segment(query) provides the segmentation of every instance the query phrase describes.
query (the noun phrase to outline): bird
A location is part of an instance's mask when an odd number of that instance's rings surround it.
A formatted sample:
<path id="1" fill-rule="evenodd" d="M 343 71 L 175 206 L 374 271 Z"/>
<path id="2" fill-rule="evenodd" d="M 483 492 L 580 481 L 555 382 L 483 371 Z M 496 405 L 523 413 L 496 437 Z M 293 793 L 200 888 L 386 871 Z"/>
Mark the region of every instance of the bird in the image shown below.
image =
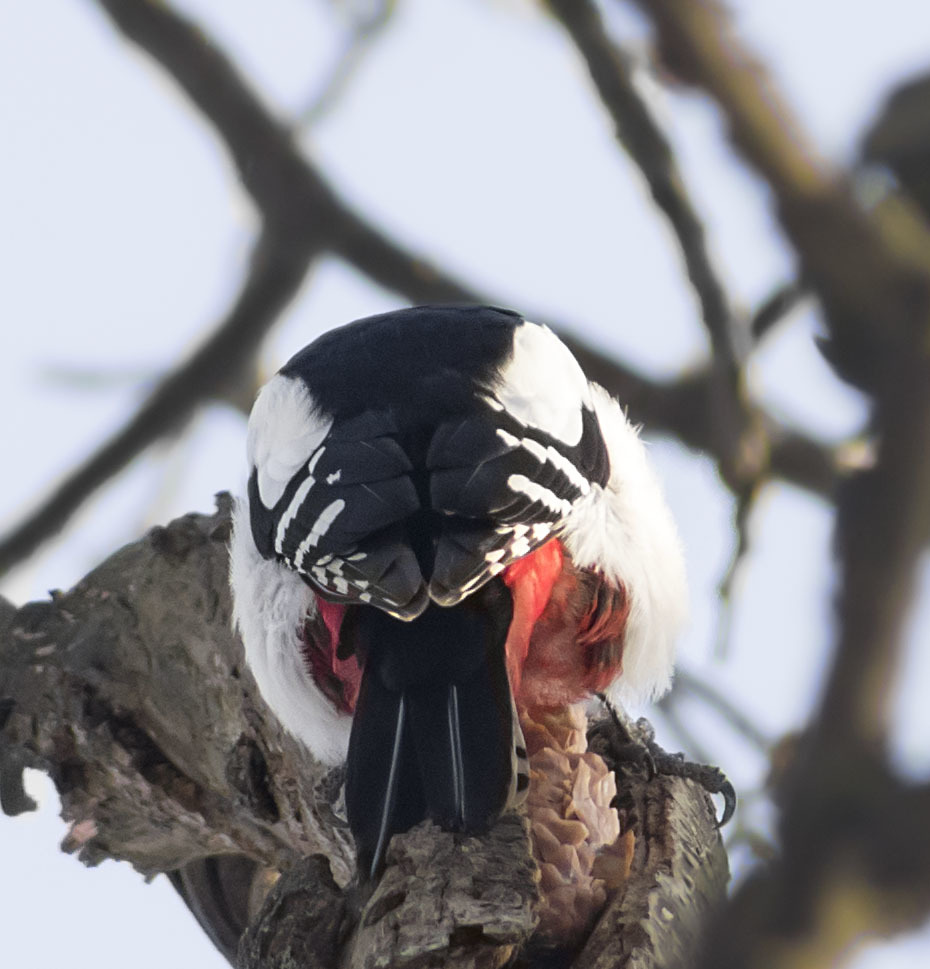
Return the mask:
<path id="1" fill-rule="evenodd" d="M 234 505 L 230 560 L 233 613 L 257 687 L 277 718 L 324 765 L 345 765 L 345 805 L 362 879 L 377 880 L 392 836 L 428 818 L 447 831 L 479 833 L 526 799 L 530 776 L 522 727 L 602 693 L 619 700 L 654 698 L 669 689 L 676 637 L 685 615 L 687 595 L 681 542 L 643 442 L 618 402 L 586 376 L 570 351 L 551 329 L 509 309 L 475 305 L 425 305 L 381 313 L 325 332 L 289 360 L 258 393 L 247 429 L 247 494 Z"/>

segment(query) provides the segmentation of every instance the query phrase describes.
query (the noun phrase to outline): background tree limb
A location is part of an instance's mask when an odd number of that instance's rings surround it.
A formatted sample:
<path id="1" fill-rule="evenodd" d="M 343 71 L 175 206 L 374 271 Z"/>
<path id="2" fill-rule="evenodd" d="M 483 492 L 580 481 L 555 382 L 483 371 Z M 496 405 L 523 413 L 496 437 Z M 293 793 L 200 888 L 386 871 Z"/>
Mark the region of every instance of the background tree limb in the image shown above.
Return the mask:
<path id="1" fill-rule="evenodd" d="M 271 115 L 223 52 L 184 16 L 155 0 L 96 0 L 127 39 L 139 45 L 168 71 L 221 139 L 262 219 L 250 276 L 244 281 L 236 303 L 197 353 L 159 386 L 128 424 L 73 473 L 19 525 L 0 539 L 0 575 L 22 560 L 60 529 L 89 496 L 158 438 L 189 419 L 200 402 L 230 393 L 230 384 L 254 382 L 248 367 L 260 342 L 296 292 L 313 257 L 327 251 L 344 259 L 373 281 L 415 303 L 443 302 L 500 303 L 499 298 L 470 288 L 420 254 L 405 249 L 349 206 L 298 148 L 288 127 Z M 534 317 L 553 326 L 573 350 L 588 375 L 624 402 L 633 418 L 654 432 L 671 434 L 714 457 L 726 482 L 739 493 L 762 478 L 779 477 L 824 496 L 831 496 L 843 464 L 831 448 L 793 429 L 728 391 L 722 403 L 719 366 L 712 364 L 672 382 L 647 378 L 576 336 L 569 321 L 551 321 L 536 313 Z M 657 129 L 646 118 L 636 122 L 646 132 L 636 139 L 648 145 L 635 153 L 650 174 L 682 238 L 686 259 L 705 307 L 705 317 L 723 359 L 732 363 L 730 316 L 722 290 L 702 245 L 703 232 L 688 203 Z"/>
<path id="2" fill-rule="evenodd" d="M 930 789 L 894 778 L 887 763 L 888 717 L 892 680 L 901 660 L 903 629 L 930 523 L 930 261 L 930 233 L 907 209 L 862 211 L 843 178 L 820 162 L 757 60 L 740 44 L 722 6 L 713 0 L 672 3 L 661 0 L 638 0 L 638 5 L 653 19 L 664 55 L 680 75 L 713 95 L 727 118 L 735 144 L 772 187 L 784 225 L 827 312 L 837 367 L 873 394 L 873 423 L 880 439 L 874 468 L 854 474 L 840 491 L 836 537 L 841 573 L 836 607 L 839 630 L 831 668 L 814 723 L 782 785 L 781 857 L 740 890 L 706 942 L 703 964 L 792 968 L 837 958 L 863 929 L 883 933 L 920 923 L 930 911 L 926 874 L 930 839 L 915 818 L 925 808 Z"/>

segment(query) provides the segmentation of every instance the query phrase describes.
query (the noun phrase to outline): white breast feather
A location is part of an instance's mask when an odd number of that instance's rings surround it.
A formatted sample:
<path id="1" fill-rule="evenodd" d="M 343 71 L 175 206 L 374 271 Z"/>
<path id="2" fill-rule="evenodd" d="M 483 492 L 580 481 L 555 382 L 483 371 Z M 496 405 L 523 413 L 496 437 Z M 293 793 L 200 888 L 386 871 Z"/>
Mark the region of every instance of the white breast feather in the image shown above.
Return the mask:
<path id="1" fill-rule="evenodd" d="M 233 530 L 230 547 L 230 578 L 233 595 L 234 619 L 244 643 L 247 661 L 263 697 L 285 728 L 305 744 L 316 758 L 325 764 L 334 765 L 345 762 L 352 717 L 338 712 L 313 681 L 299 647 L 298 632 L 306 616 L 316 614 L 316 601 L 312 592 L 297 574 L 276 561 L 263 559 L 256 548 L 251 535 L 248 506 L 245 501 L 236 500 L 233 512 Z"/>
<path id="2" fill-rule="evenodd" d="M 569 519 L 563 540 L 576 566 L 597 569 L 625 587 L 632 603 L 625 634 L 623 672 L 609 691 L 617 700 L 649 700 L 664 694 L 670 686 L 673 672 L 675 639 L 687 614 L 687 591 L 683 555 L 678 534 L 655 473 L 648 464 L 645 446 L 615 400 L 601 386 L 590 384 L 593 403 L 609 455 L 611 471 L 606 487 L 594 486 L 589 494 L 579 499 Z"/>

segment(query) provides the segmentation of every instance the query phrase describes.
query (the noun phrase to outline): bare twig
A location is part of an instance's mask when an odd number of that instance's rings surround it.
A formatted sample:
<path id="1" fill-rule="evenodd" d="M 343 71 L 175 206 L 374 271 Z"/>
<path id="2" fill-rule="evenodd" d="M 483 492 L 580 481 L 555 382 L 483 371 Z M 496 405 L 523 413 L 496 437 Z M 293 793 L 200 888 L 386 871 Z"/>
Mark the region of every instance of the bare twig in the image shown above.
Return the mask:
<path id="1" fill-rule="evenodd" d="M 212 395 L 216 386 L 242 366 L 299 284 L 312 253 L 324 248 L 333 251 L 377 282 L 414 302 L 496 302 L 469 288 L 419 255 L 402 248 L 348 207 L 298 151 L 288 130 L 271 116 L 222 53 L 189 21 L 155 0 L 97 0 L 121 30 L 163 64 L 215 128 L 230 151 L 244 184 L 264 217 L 264 238 L 256 264 L 266 266 L 262 279 L 248 282 L 229 319 L 233 329 L 220 328 L 191 362 L 163 383 L 129 426 L 70 476 L 49 500 L 0 543 L 0 574 L 58 531 L 78 506 L 99 486 L 160 435 L 186 419 L 195 403 Z M 629 405 L 631 415 L 655 431 L 672 433 L 688 445 L 715 455 L 728 482 L 759 477 L 757 459 L 742 467 L 739 457 L 747 439 L 740 428 L 711 419 L 719 382 L 711 369 L 672 383 L 649 380 L 570 335 L 569 327 L 557 326 L 589 375 Z M 840 467 L 832 451 L 756 410 L 753 414 L 766 475 L 783 478 L 826 497 L 832 494 Z M 191 393 L 194 372 L 205 380 Z"/>
<path id="2" fill-rule="evenodd" d="M 591 0 L 548 0 L 549 6 L 569 33 L 582 55 L 603 103 L 613 119 L 619 141 L 643 173 L 658 208 L 664 213 L 679 241 L 689 277 L 700 302 L 703 318 L 715 355 L 732 378 L 748 343 L 745 334 L 741 341 L 737 334 L 736 321 L 723 285 L 707 249 L 704 227 L 688 194 L 671 146 L 634 84 L 633 67 L 627 54 L 616 45 L 606 33 L 598 8 Z"/>
<path id="3" fill-rule="evenodd" d="M 327 77 L 299 116 L 297 123 L 300 128 L 309 128 L 316 124 L 333 109 L 363 61 L 365 55 L 376 41 L 382 36 L 390 23 L 396 8 L 396 0 L 380 0 L 372 6 L 361 4 L 362 10 L 354 12 L 356 19 L 350 26 L 335 63 Z"/>
<path id="4" fill-rule="evenodd" d="M 715 761 L 707 747 L 679 713 L 676 701 L 676 692 L 675 688 L 658 702 L 658 707 L 667 725 L 676 736 L 683 751 L 687 752 L 687 756 L 701 763 L 709 764 Z"/>
<path id="5" fill-rule="evenodd" d="M 679 667 L 675 676 L 675 687 L 669 695 L 673 700 L 689 694 L 698 698 L 714 710 L 742 736 L 760 750 L 765 751 L 771 746 L 771 740 L 752 718 L 715 687 L 703 679 Z"/>
<path id="6" fill-rule="evenodd" d="M 746 560 L 751 546 L 750 521 L 759 493 L 760 480 L 746 479 L 733 489 L 735 496 L 733 520 L 735 535 L 735 542 L 732 555 L 725 571 L 718 584 L 718 616 L 715 652 L 717 659 L 725 657 L 729 647 L 733 608 L 733 591 L 742 566 Z"/>
<path id="7" fill-rule="evenodd" d="M 707 247 L 704 227 L 690 198 L 670 144 L 636 87 L 630 58 L 608 37 L 598 7 L 590 0 L 549 0 L 550 7 L 566 28 L 584 58 L 602 101 L 613 119 L 619 141 L 643 173 L 659 210 L 663 212 L 678 240 L 691 284 L 700 302 L 702 318 L 714 353 L 708 371 L 710 392 L 705 396 L 701 422 L 715 431 L 719 445 L 715 450 L 724 480 L 738 498 L 737 522 L 739 541 L 734 560 L 721 586 L 725 594 L 749 543 L 744 525 L 767 470 L 767 449 L 757 413 L 751 408 L 743 379 L 742 368 L 750 342 L 745 320 L 736 317 Z"/>
<path id="8" fill-rule="evenodd" d="M 808 293 L 801 283 L 795 281 L 781 285 L 772 292 L 756 310 L 751 321 L 751 331 L 754 341 L 760 341 L 795 309 Z"/>
<path id="9" fill-rule="evenodd" d="M 251 271 L 229 314 L 190 359 L 160 383 L 129 423 L 74 471 L 40 507 L 0 542 L 0 575 L 35 550 L 42 542 L 56 534 L 87 498 L 151 444 L 188 420 L 198 402 L 218 396 L 241 379 L 261 340 L 300 285 L 313 254 L 304 246 L 285 245 L 267 236 L 259 242 L 253 258 Z"/>

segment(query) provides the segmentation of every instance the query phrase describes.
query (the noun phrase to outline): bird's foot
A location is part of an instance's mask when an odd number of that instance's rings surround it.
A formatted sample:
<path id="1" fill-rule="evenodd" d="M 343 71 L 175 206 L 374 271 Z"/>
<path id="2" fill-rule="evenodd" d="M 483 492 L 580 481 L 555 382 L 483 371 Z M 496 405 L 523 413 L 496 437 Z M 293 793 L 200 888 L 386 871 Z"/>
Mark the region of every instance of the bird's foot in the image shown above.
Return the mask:
<path id="1" fill-rule="evenodd" d="M 622 772 L 632 770 L 644 772 L 649 781 L 659 775 L 676 777 L 695 782 L 710 794 L 720 794 L 724 801 L 723 813 L 716 823 L 719 829 L 733 817 L 737 799 L 733 785 L 718 767 L 688 761 L 682 753 L 668 753 L 656 743 L 654 729 L 648 721 L 642 718 L 632 724 L 603 694 L 598 695 L 609 716 L 593 725 L 588 739 L 598 738 L 597 747 L 613 770 Z"/>

